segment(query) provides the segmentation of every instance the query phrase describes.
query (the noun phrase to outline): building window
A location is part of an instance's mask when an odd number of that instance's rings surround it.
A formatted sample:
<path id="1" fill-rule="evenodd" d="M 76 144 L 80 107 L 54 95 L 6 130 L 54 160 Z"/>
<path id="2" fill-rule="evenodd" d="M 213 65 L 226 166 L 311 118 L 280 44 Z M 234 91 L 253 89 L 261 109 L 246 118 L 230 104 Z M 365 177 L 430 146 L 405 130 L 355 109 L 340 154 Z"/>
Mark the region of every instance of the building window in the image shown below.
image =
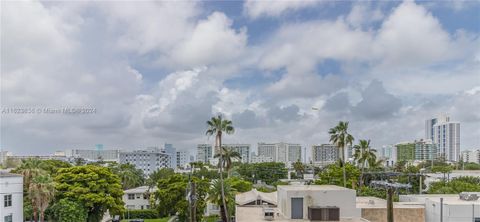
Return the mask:
<path id="1" fill-rule="evenodd" d="M 8 207 L 12 206 L 12 196 L 11 194 L 9 195 L 5 195 L 4 198 L 4 207 Z"/>
<path id="2" fill-rule="evenodd" d="M 13 220 L 12 215 L 7 215 L 9 216 L 5 216 L 4 219 L 5 222 L 12 222 Z"/>
<path id="3" fill-rule="evenodd" d="M 128 194 L 128 199 L 131 200 L 135 199 L 135 195 L 133 194 Z"/>

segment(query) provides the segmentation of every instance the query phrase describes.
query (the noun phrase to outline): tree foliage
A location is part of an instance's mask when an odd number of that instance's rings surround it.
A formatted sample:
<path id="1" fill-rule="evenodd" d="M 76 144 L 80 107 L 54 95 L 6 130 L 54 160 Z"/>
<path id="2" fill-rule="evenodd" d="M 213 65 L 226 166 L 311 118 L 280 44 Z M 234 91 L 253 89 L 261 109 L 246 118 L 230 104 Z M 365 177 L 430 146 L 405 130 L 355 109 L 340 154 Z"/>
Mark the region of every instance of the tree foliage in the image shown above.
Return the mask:
<path id="1" fill-rule="evenodd" d="M 250 191 L 252 188 L 252 183 L 241 178 L 237 177 L 231 177 L 226 180 L 226 183 L 230 184 L 230 186 L 238 192 L 241 192 L 239 193 Z"/>
<path id="2" fill-rule="evenodd" d="M 51 208 L 53 220 L 57 222 L 85 222 L 87 219 L 87 212 L 83 206 L 79 203 L 65 199 L 61 199 L 55 203 Z"/>
<path id="3" fill-rule="evenodd" d="M 319 173 L 319 179 L 315 181 L 315 184 L 328 184 L 340 186 L 343 186 L 343 172 L 342 167 L 337 164 L 329 164 L 323 171 Z M 345 164 L 345 168 L 347 183 L 347 187 L 351 188 L 355 188 L 355 184 L 356 184 L 360 175 L 360 170 L 356 167 L 350 163 L 346 163 L 348 164 Z"/>
<path id="4" fill-rule="evenodd" d="M 429 187 L 428 193 L 433 194 L 457 194 L 461 192 L 480 192 L 480 179 L 479 177 L 467 176 L 463 176 L 465 177 L 461 177 L 455 178 L 447 182 L 445 181 L 440 181 L 431 183 Z"/>
<path id="5" fill-rule="evenodd" d="M 121 180 L 122 188 L 123 190 L 129 189 L 143 185 L 145 181 L 144 179 L 144 175 L 142 170 L 135 168 L 135 166 L 131 164 L 127 163 L 128 164 L 118 164 L 114 163 L 116 164 L 111 164 L 110 167 L 113 173 L 117 175 Z"/>
<path id="6" fill-rule="evenodd" d="M 86 165 L 84 166 L 76 166 L 69 168 L 64 168 L 59 170 L 57 175 L 55 178 L 56 188 L 59 192 L 58 199 L 63 199 L 65 198 L 82 204 L 88 212 L 88 221 L 100 221 L 104 214 L 108 209 L 111 214 L 119 214 L 122 212 L 124 204 L 122 200 L 123 191 L 119 177 L 113 173 L 109 168 L 91 165 Z"/>
<path id="7" fill-rule="evenodd" d="M 285 164 L 280 162 L 267 162 L 265 163 L 255 163 L 251 164 L 245 163 L 238 166 L 237 171 L 244 179 L 254 182 L 260 180 L 268 184 L 272 184 L 277 181 L 281 179 L 286 179 L 288 175 L 288 170 L 285 168 Z"/>

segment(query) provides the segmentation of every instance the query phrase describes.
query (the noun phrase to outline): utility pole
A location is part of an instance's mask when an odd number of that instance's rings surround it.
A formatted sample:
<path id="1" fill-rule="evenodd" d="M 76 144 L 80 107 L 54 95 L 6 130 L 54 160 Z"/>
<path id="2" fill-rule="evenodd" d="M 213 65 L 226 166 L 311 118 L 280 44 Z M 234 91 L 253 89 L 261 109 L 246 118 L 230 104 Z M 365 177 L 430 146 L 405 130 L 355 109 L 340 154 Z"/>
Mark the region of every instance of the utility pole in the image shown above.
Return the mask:
<path id="1" fill-rule="evenodd" d="M 440 222 L 443 222 L 443 198 L 440 198 Z"/>
<path id="2" fill-rule="evenodd" d="M 391 186 L 390 185 L 387 189 L 387 222 L 394 222 L 393 203 L 394 188 Z"/>

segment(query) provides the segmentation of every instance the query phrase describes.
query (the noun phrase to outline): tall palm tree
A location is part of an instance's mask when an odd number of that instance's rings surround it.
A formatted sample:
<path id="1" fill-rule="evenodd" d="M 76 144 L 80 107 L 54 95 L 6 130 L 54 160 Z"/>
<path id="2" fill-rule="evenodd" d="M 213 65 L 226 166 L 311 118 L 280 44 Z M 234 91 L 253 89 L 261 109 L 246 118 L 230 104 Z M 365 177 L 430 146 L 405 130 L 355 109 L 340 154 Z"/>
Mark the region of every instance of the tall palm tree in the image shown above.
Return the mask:
<path id="1" fill-rule="evenodd" d="M 220 162 L 224 163 L 222 167 L 227 171 L 227 175 L 229 175 L 230 169 L 232 168 L 233 164 L 233 160 L 241 160 L 241 154 L 234 150 L 230 148 L 224 147 L 222 147 L 222 152 L 218 153 L 214 155 L 214 158 L 218 158 L 223 160 L 221 161 L 219 161 L 219 169 L 220 167 Z"/>
<path id="2" fill-rule="evenodd" d="M 51 177 L 47 174 L 48 175 L 40 175 L 33 178 L 29 186 L 29 196 L 32 202 L 33 213 L 34 215 L 34 220 L 37 221 L 38 215 L 41 222 L 45 221 L 44 220 L 44 212 L 48 207 L 50 202 L 54 196 L 55 188 L 54 183 Z"/>
<path id="3" fill-rule="evenodd" d="M 346 186 L 346 181 L 345 160 L 345 147 L 352 144 L 354 140 L 353 136 L 348 133 L 348 124 L 350 123 L 346 122 L 340 121 L 337 126 L 334 127 L 329 130 L 330 138 L 330 142 L 337 146 L 340 150 L 341 155 L 340 159 L 342 163 L 343 167 L 342 166 L 343 172 L 343 183 L 345 188 Z"/>
<path id="4" fill-rule="evenodd" d="M 376 156 L 375 154 L 376 150 L 371 148 L 370 145 L 370 140 L 360 140 L 358 145 L 354 145 L 354 155 L 353 155 L 355 160 L 359 166 L 361 170 L 360 183 L 360 187 L 362 187 L 364 182 L 363 181 L 364 170 L 367 164 L 370 168 L 370 163 L 375 163 L 376 161 Z"/>
<path id="5" fill-rule="evenodd" d="M 235 194 L 236 190 L 228 183 L 222 184 L 220 180 L 213 180 L 211 185 L 211 189 L 209 191 L 207 200 L 214 204 L 220 206 L 220 210 L 222 218 L 223 221 L 227 220 L 228 216 L 228 209 L 227 211 L 228 206 L 230 206 L 234 205 L 235 199 Z M 222 195 L 222 189 L 226 194 L 225 199 Z"/>
<path id="6" fill-rule="evenodd" d="M 221 156 L 223 156 L 221 146 L 222 148 L 222 135 L 225 131 L 226 134 L 234 134 L 234 128 L 231 120 L 223 119 L 222 115 L 218 115 L 217 117 L 213 117 L 206 122 L 208 127 L 206 134 L 210 136 L 214 134 L 216 138 L 215 143 L 215 151 L 220 153 Z M 224 207 L 224 211 L 225 211 L 222 215 L 222 219 L 227 222 L 229 221 L 227 207 L 225 198 L 225 194 L 223 176 L 223 163 L 222 158 L 219 158 L 219 164 L 221 191 L 222 202 Z"/>
<path id="7" fill-rule="evenodd" d="M 299 160 L 298 160 L 292 164 L 292 165 L 294 169 L 298 176 L 299 175 L 303 175 L 305 171 L 305 165 Z"/>
<path id="8" fill-rule="evenodd" d="M 34 178 L 40 175 L 45 174 L 46 174 L 45 170 L 43 169 L 44 165 L 44 164 L 41 160 L 32 158 L 28 158 L 30 159 L 22 160 L 21 166 L 16 170 L 16 173 L 22 174 L 24 179 L 24 184 L 25 190 L 28 190 L 31 182 Z"/>

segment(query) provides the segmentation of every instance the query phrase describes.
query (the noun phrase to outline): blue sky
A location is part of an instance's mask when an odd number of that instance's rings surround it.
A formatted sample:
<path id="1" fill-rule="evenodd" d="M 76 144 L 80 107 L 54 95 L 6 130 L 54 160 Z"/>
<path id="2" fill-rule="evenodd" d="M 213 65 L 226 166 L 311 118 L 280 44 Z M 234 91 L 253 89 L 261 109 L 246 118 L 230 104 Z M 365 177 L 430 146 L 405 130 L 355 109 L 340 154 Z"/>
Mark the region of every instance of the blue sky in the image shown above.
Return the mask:
<path id="1" fill-rule="evenodd" d="M 341 120 L 350 121 L 351 131 L 356 139 L 371 139 L 374 147 L 422 138 L 424 134 L 424 120 L 445 112 L 462 124 L 461 149 L 480 148 L 480 112 L 473 112 L 480 108 L 480 39 L 480 3 L 476 1 L 304 1 L 275 1 L 135 2 L 43 2 L 33 1 L 4 3 L 2 8 L 1 45 L 2 108 L 21 107 L 45 108 L 94 107 L 98 111 L 92 115 L 24 115 L 2 114 L 0 148 L 20 154 L 45 153 L 71 148 L 90 148 L 100 143 L 107 148 L 135 149 L 172 143 L 179 149 L 193 152 L 197 143 L 214 143 L 204 135 L 205 121 L 214 114 L 222 113 L 232 120 L 237 127 L 235 135 L 226 137 L 225 142 L 238 143 L 279 142 L 299 143 L 306 147 L 316 144 L 328 143 L 328 129 Z"/>

